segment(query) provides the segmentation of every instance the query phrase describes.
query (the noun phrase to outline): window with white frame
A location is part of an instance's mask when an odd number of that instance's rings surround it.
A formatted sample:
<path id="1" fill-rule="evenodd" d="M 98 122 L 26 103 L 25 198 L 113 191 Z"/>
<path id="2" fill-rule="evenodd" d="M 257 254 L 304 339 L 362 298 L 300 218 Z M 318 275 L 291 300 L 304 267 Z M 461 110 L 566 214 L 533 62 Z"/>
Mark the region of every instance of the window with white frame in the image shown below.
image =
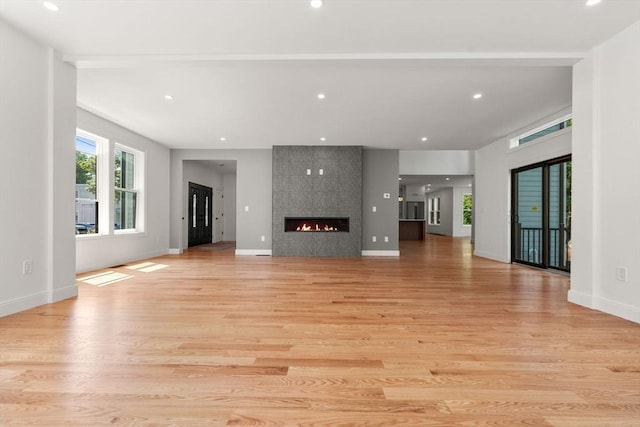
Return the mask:
<path id="1" fill-rule="evenodd" d="M 440 197 L 433 197 L 429 199 L 429 220 L 428 224 L 433 225 L 440 225 Z"/>
<path id="2" fill-rule="evenodd" d="M 138 193 L 136 175 L 136 154 L 130 149 L 124 146 L 116 145 L 114 155 L 114 230 L 135 230 L 136 228 Z"/>
<path id="3" fill-rule="evenodd" d="M 572 119 L 571 115 L 566 115 L 544 124 L 516 137 L 512 138 L 510 142 L 510 147 L 513 148 L 517 147 L 548 135 L 562 130 L 572 126 Z"/>
<path id="4" fill-rule="evenodd" d="M 462 225 L 468 226 L 472 225 L 473 200 L 472 194 L 463 194 L 462 207 L 463 210 L 462 215 Z"/>
<path id="5" fill-rule="evenodd" d="M 75 212 L 76 234 L 97 234 L 99 231 L 99 214 L 98 210 L 99 204 L 98 190 L 101 184 L 98 174 L 99 165 L 105 145 L 109 143 L 107 140 L 98 136 L 78 129 L 75 140 L 76 150 L 76 163 Z"/>
<path id="6" fill-rule="evenodd" d="M 119 144 L 102 137 L 78 129 L 76 136 L 76 234 L 99 234 L 104 235 L 143 231 L 144 222 L 142 216 L 144 209 L 143 191 L 144 187 L 144 152 Z"/>

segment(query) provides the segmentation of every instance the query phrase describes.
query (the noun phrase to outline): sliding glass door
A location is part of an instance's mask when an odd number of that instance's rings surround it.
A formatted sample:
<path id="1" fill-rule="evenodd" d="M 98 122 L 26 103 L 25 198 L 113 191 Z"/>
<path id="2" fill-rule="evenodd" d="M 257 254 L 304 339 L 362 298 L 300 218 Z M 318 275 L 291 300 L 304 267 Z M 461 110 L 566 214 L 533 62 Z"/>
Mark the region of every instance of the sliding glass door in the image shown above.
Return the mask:
<path id="1" fill-rule="evenodd" d="M 571 268 L 568 254 L 570 239 L 571 163 L 570 156 L 518 169 L 512 171 L 512 261 L 543 268 L 552 268 L 567 271 Z"/>

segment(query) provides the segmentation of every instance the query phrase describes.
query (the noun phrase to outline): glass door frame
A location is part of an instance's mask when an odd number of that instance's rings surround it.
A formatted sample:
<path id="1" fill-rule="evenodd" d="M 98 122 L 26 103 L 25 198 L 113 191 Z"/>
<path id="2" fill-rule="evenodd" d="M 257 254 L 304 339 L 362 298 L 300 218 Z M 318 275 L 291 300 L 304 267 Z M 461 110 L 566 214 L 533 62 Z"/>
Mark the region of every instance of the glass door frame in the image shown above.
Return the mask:
<path id="1" fill-rule="evenodd" d="M 546 269 L 553 269 L 561 271 L 570 272 L 570 262 L 566 262 L 566 253 L 565 256 L 565 267 L 549 265 L 550 243 L 550 229 L 549 225 L 550 209 L 550 167 L 562 163 L 571 162 L 572 158 L 571 155 L 564 156 L 533 164 L 511 170 L 511 213 L 510 217 L 511 223 L 511 262 L 523 264 Z M 539 263 L 530 262 L 525 260 L 516 259 L 517 247 L 520 241 L 520 237 L 518 234 L 518 186 L 517 175 L 522 172 L 535 169 L 542 168 L 542 229 L 541 233 L 542 239 L 542 255 Z M 565 224 L 569 236 L 567 240 L 570 240 L 570 224 Z M 562 196 L 565 205 L 571 202 Z M 558 244 L 567 244 L 562 237 Z M 558 230 L 561 235 L 563 230 Z M 564 182 L 564 178 L 560 181 Z"/>

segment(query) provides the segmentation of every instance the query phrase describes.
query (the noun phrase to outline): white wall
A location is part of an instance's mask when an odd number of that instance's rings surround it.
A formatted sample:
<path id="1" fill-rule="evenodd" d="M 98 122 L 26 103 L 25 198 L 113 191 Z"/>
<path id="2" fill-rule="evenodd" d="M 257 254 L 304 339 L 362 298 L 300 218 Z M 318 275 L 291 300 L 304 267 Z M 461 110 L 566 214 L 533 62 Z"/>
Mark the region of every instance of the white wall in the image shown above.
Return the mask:
<path id="1" fill-rule="evenodd" d="M 516 148 L 510 150 L 510 139 L 527 131 L 568 113 L 568 109 L 542 119 L 524 128 L 516 130 L 509 135 L 477 151 L 476 156 L 474 196 L 474 228 L 475 238 L 474 254 L 480 256 L 504 262 L 510 262 L 510 190 L 510 171 L 516 168 L 571 154 L 571 128 L 554 133 Z"/>
<path id="2" fill-rule="evenodd" d="M 224 228 L 223 241 L 236 241 L 236 214 L 237 210 L 236 203 L 236 174 L 226 174 L 223 176 L 224 198 L 224 205 L 223 209 L 224 217 Z"/>
<path id="3" fill-rule="evenodd" d="M 475 162 L 474 151 L 454 150 L 405 150 L 399 152 L 399 173 L 402 175 L 473 175 L 475 170 Z"/>
<path id="4" fill-rule="evenodd" d="M 640 21 L 592 51 L 591 56 L 575 65 L 573 77 L 574 132 L 573 147 L 573 220 L 572 227 L 573 245 L 570 301 L 640 323 L 640 228 L 635 226 L 640 210 L 640 196 L 637 191 L 640 180 L 638 162 L 640 158 Z M 628 272 L 628 281 L 616 280 L 617 267 L 626 267 Z"/>
<path id="5" fill-rule="evenodd" d="M 74 68 L 62 62 L 59 55 L 51 49 L 38 43 L 0 20 L 0 148 L 3 154 L 3 164 L 0 170 L 0 194 L 3 200 L 0 207 L 0 317 L 40 305 L 76 296 L 77 288 L 75 283 L 73 253 L 75 249 L 74 202 L 75 159 L 74 154 L 76 73 Z M 24 275 L 23 266 L 25 261 L 32 262 L 32 272 Z"/>
<path id="6" fill-rule="evenodd" d="M 362 256 L 399 256 L 398 196 L 399 192 L 398 180 L 399 154 L 398 150 L 378 149 L 364 149 L 362 160 L 363 167 L 362 176 Z M 384 199 L 385 193 L 390 193 L 390 198 Z M 372 236 L 376 236 L 376 242 L 372 241 Z M 383 238 L 388 236 L 388 242 Z M 376 212 L 371 208 L 376 207 Z"/>
<path id="7" fill-rule="evenodd" d="M 225 150 L 189 149 L 185 150 L 171 150 L 170 217 L 170 253 L 179 253 L 186 247 L 183 242 L 185 210 L 183 180 L 185 160 L 211 160 L 220 159 L 233 160 L 237 162 L 235 213 L 237 223 L 236 232 L 236 252 L 240 254 L 269 254 L 271 250 L 272 208 L 272 158 L 270 149 L 254 150 Z M 265 241 L 261 241 L 261 236 L 265 236 Z M 225 241 L 228 234 L 225 230 Z M 249 211 L 244 211 L 246 205 Z"/>
<path id="8" fill-rule="evenodd" d="M 133 234 L 115 234 L 104 236 L 81 235 L 77 238 L 76 261 L 76 272 L 83 272 L 166 254 L 169 247 L 169 161 L 170 157 L 169 149 L 151 140 L 84 110 L 77 109 L 77 127 L 91 133 L 144 152 L 146 161 L 146 185 L 145 189 L 146 209 L 144 216 L 144 232 Z"/>

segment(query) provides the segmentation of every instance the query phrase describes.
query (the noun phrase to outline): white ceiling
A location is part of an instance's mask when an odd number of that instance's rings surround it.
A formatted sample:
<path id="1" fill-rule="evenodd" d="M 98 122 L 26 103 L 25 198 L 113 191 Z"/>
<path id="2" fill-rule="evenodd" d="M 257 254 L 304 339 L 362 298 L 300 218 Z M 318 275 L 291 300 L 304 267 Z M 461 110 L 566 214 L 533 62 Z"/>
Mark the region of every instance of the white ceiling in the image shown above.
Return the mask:
<path id="1" fill-rule="evenodd" d="M 306 0 L 132 0 L 52 1 L 61 8 L 57 13 L 44 8 L 41 1 L 0 0 L 0 18 L 58 49 L 67 60 L 78 67 L 78 101 L 81 106 L 172 148 L 268 148 L 274 145 L 361 145 L 369 147 L 409 149 L 476 149 L 535 120 L 571 105 L 571 66 L 591 48 L 640 19 L 640 0 L 606 0 L 592 8 L 582 0 L 327 0 L 321 9 L 312 9 Z M 485 95 L 478 102 L 470 97 L 477 91 Z M 326 99 L 318 101 L 316 94 L 326 93 Z M 174 101 L 166 101 L 163 95 L 172 94 Z"/>

